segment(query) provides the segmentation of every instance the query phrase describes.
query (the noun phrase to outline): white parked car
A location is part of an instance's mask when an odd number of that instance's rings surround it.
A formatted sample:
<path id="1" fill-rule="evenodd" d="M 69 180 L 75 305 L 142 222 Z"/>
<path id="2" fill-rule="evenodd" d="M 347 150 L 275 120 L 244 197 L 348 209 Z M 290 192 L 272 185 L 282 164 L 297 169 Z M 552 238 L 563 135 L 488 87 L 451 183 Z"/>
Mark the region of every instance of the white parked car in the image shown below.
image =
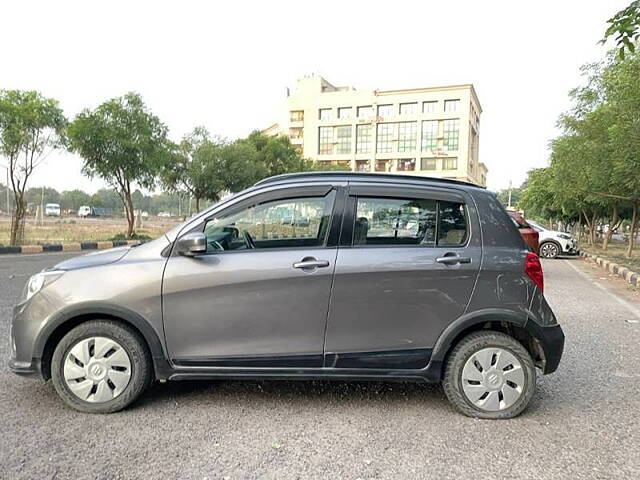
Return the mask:
<path id="1" fill-rule="evenodd" d="M 555 258 L 559 255 L 564 254 L 572 255 L 577 253 L 577 243 L 574 237 L 564 232 L 549 230 L 533 221 L 527 219 L 527 223 L 539 233 L 539 238 L 540 256 L 544 258 Z"/>
<path id="2" fill-rule="evenodd" d="M 159 212 L 158 215 L 158 217 L 170 217 L 172 216 L 170 212 Z"/>
<path id="3" fill-rule="evenodd" d="M 61 212 L 60 205 L 55 203 L 49 203 L 45 205 L 45 215 L 48 216 L 60 216 Z"/>
<path id="4" fill-rule="evenodd" d="M 91 215 L 92 211 L 90 206 L 81 206 L 78 211 L 77 213 L 79 217 L 86 217 L 90 215 Z"/>

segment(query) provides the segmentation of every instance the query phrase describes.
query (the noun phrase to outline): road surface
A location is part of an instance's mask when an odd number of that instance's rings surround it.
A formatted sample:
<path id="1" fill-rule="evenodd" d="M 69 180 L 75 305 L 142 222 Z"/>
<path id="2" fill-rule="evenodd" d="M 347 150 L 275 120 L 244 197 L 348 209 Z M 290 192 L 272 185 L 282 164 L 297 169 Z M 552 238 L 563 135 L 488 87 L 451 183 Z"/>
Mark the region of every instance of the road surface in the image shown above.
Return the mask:
<path id="1" fill-rule="evenodd" d="M 187 382 L 156 385 L 137 403 L 125 412 L 104 416 L 81 414 L 63 407 L 50 383 L 15 376 L 7 370 L 9 309 L 15 303 L 28 276 L 71 255 L 53 254 L 34 256 L 1 256 L 0 266 L 0 478 L 160 478 L 363 478 L 512 478 L 517 479 L 640 478 L 640 300 L 617 281 L 579 258 L 545 261 L 546 295 L 564 328 L 567 340 L 564 358 L 556 374 L 538 379 L 538 389 L 526 413 L 509 421 L 483 421 L 463 417 L 450 407 L 439 385 L 390 383 L 286 382 Z"/>

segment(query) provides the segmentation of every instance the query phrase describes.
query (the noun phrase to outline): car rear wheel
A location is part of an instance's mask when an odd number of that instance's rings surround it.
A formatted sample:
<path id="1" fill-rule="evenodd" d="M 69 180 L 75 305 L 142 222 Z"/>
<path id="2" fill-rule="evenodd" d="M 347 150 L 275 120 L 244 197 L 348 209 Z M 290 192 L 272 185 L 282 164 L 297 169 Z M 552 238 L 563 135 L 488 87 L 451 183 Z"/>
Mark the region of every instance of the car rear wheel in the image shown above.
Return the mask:
<path id="1" fill-rule="evenodd" d="M 556 243 L 552 242 L 544 242 L 540 247 L 540 255 L 544 258 L 553 259 L 557 258 L 560 253 L 560 247 Z"/>
<path id="2" fill-rule="evenodd" d="M 528 352 L 517 340 L 501 332 L 489 331 L 474 332 L 463 339 L 454 347 L 446 362 L 443 386 L 446 395 L 453 405 L 462 413 L 471 417 L 490 419 L 508 419 L 519 415 L 526 407 L 534 393 L 536 373 L 532 359 Z"/>
<path id="3" fill-rule="evenodd" d="M 144 341 L 136 331 L 126 325 L 110 320 L 92 320 L 78 326 L 65 335 L 54 350 L 51 369 L 54 387 L 64 402 L 69 406 L 77 410 L 88 413 L 110 413 L 123 409 L 137 399 L 149 385 L 152 378 L 152 363 Z"/>

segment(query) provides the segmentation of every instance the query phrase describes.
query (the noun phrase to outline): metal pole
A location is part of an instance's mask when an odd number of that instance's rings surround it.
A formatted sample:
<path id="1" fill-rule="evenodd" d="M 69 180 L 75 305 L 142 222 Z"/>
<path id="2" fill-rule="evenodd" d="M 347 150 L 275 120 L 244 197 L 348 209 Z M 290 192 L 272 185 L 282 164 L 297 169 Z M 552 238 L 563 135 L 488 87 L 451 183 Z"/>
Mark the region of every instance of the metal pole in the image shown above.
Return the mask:
<path id="1" fill-rule="evenodd" d="M 511 208 L 512 192 L 512 183 L 513 182 L 509 181 L 509 185 L 508 202 L 508 206 L 509 210 Z"/>

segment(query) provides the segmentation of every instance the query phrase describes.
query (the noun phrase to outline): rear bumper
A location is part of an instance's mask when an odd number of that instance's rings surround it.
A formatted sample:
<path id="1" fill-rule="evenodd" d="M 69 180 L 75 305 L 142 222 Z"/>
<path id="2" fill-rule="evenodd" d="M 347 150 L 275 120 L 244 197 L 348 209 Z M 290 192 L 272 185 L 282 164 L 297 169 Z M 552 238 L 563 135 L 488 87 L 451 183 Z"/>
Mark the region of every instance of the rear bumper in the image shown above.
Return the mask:
<path id="1" fill-rule="evenodd" d="M 532 321 L 528 321 L 526 326 L 528 331 L 534 336 L 539 343 L 542 349 L 544 358 L 543 374 L 550 374 L 556 371 L 559 365 L 563 353 L 565 338 L 562 328 L 558 325 L 547 326 L 543 327 Z"/>

